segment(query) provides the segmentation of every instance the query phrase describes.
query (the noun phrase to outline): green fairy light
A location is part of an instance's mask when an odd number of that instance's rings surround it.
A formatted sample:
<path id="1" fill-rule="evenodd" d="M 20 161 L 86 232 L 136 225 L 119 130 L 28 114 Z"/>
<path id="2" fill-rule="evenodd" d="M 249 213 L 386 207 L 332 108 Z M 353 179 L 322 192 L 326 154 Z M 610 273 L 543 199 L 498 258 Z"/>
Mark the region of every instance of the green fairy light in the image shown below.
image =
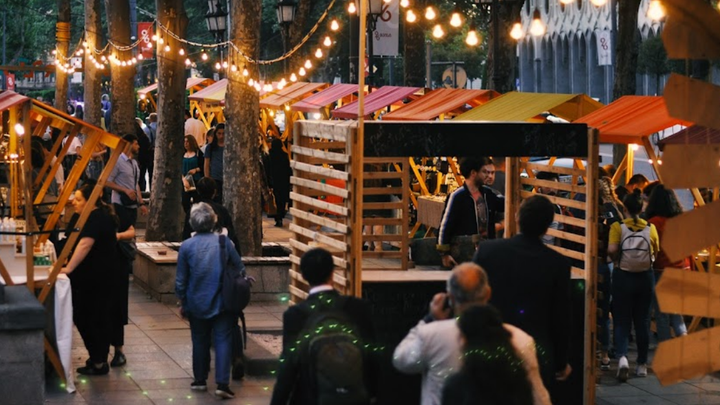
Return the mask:
<path id="1" fill-rule="evenodd" d="M 146 396 L 150 395 L 149 394 L 147 391 L 143 391 L 142 394 Z"/>
<path id="2" fill-rule="evenodd" d="M 60 386 L 62 388 L 66 388 L 66 384 L 65 383 L 61 383 Z"/>

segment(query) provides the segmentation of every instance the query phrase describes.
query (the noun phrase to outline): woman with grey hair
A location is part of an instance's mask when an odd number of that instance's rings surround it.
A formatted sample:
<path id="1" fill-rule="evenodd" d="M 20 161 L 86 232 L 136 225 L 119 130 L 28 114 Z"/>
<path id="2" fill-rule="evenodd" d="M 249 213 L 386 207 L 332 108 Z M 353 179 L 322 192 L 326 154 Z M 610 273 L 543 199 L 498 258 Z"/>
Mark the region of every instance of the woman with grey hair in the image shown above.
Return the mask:
<path id="1" fill-rule="evenodd" d="M 199 203 L 192 206 L 189 221 L 191 226 L 196 233 L 193 237 L 184 241 L 179 249 L 176 278 L 176 294 L 181 301 L 182 313 L 189 318 L 193 348 L 193 367 L 194 381 L 191 385 L 191 390 L 202 391 L 208 390 L 206 382 L 209 373 L 211 332 L 214 336 L 216 356 L 215 362 L 217 387 L 215 394 L 222 398 L 233 398 L 234 394 L 229 388 L 232 330 L 237 323 L 237 317 L 224 309 L 221 294 L 221 285 L 224 266 L 220 259 L 222 255 L 220 249 L 219 236 L 213 232 L 217 217 L 210 205 L 206 203 Z M 230 239 L 226 239 L 225 254 L 229 262 L 244 274 L 245 270 L 239 255 Z"/>

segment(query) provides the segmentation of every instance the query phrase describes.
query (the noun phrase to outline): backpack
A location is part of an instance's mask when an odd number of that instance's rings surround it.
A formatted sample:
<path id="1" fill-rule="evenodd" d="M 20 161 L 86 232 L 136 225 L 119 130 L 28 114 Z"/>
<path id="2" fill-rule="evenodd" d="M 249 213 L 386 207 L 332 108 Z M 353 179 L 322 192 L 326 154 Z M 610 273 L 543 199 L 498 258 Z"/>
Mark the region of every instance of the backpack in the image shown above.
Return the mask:
<path id="1" fill-rule="evenodd" d="M 250 291 L 251 285 L 249 280 L 241 274 L 240 270 L 233 265 L 228 260 L 226 245 L 226 236 L 221 234 L 219 238 L 221 257 L 221 263 L 223 267 L 221 290 L 222 301 L 224 309 L 229 312 L 236 315 L 240 315 L 245 307 L 249 304 L 250 298 Z"/>
<path id="2" fill-rule="evenodd" d="M 619 248 L 620 250 L 618 265 L 622 270 L 633 272 L 640 272 L 652 269 L 653 265 L 653 258 L 650 240 L 650 235 L 651 225 L 649 224 L 640 231 L 632 231 L 626 224 L 621 223 L 621 240 Z"/>
<path id="3" fill-rule="evenodd" d="M 347 301 L 347 297 L 340 296 L 329 310 L 314 311 L 305 323 L 304 334 L 307 338 L 304 344 L 302 355 L 302 363 L 307 367 L 312 397 L 317 399 L 317 405 L 366 405 L 370 403 L 370 396 L 365 384 L 365 374 L 366 360 L 365 349 L 356 325 L 348 319 L 342 309 Z"/>

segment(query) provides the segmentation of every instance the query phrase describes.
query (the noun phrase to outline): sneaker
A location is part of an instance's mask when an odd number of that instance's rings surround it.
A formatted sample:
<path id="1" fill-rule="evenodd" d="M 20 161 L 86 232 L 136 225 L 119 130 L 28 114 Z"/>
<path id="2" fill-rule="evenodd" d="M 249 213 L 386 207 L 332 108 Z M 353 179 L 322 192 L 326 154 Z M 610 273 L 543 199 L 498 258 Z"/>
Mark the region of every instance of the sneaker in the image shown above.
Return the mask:
<path id="1" fill-rule="evenodd" d="M 193 381 L 191 384 L 191 390 L 196 391 L 205 391 L 207 390 L 207 386 L 206 381 Z"/>
<path id="2" fill-rule="evenodd" d="M 628 380 L 629 368 L 629 364 L 627 359 L 624 355 L 619 359 L 617 377 L 620 382 L 625 382 Z"/>
<path id="3" fill-rule="evenodd" d="M 601 360 L 600 366 L 600 370 L 603 371 L 609 371 L 610 369 L 610 360 L 609 358 L 605 358 Z"/>
<path id="4" fill-rule="evenodd" d="M 638 364 L 635 372 L 636 376 L 641 377 L 647 377 L 648 373 L 646 364 Z"/>
<path id="5" fill-rule="evenodd" d="M 111 367 L 119 367 L 125 365 L 127 362 L 126 358 L 122 352 L 120 352 L 116 351 L 112 360 L 110 364 Z"/>
<path id="6" fill-rule="evenodd" d="M 215 392 L 215 395 L 223 399 L 230 399 L 235 397 L 235 396 L 234 392 L 230 390 L 228 384 L 219 384 Z"/>
<path id="7" fill-rule="evenodd" d="M 109 365 L 105 361 L 100 368 L 95 367 L 93 364 L 87 365 L 76 370 L 79 374 L 86 375 L 105 375 L 109 373 Z"/>

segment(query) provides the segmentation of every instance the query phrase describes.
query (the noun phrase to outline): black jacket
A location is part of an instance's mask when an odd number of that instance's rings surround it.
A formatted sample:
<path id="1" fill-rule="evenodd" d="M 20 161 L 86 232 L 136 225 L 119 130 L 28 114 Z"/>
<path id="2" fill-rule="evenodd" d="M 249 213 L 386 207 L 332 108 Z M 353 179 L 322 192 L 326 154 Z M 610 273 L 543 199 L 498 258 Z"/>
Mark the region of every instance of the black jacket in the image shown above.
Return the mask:
<path id="1" fill-rule="evenodd" d="M 486 270 L 492 291 L 491 303 L 500 311 L 504 322 L 517 326 L 536 340 L 540 371 L 545 383 L 552 380 L 555 372 L 563 370 L 568 361 L 570 338 L 571 302 L 570 289 L 570 263 L 568 259 L 543 244 L 540 238 L 531 238 L 521 234 L 508 239 L 487 241 L 480 244 L 473 261 Z"/>
<path id="2" fill-rule="evenodd" d="M 283 317 L 283 352 L 270 405 L 285 405 L 289 403 L 293 405 L 314 405 L 316 400 L 309 391 L 310 385 L 307 365 L 301 364 L 299 350 L 292 350 L 296 345 L 300 333 L 304 331 L 305 323 L 314 311 L 321 311 L 327 307 L 326 303 L 340 296 L 338 291 L 325 291 L 309 295 L 305 301 L 286 310 Z M 370 306 L 364 301 L 348 296 L 342 309 L 346 314 L 347 318 L 355 323 L 363 340 L 373 345 L 375 336 L 371 317 Z M 366 387 L 374 397 L 375 384 L 372 379 L 374 366 L 371 356 L 368 356 L 370 361 L 365 368 L 366 376 Z"/>
<path id="3" fill-rule="evenodd" d="M 456 236 L 469 235 L 474 235 L 478 233 L 478 219 L 475 213 L 475 201 L 472 197 L 472 195 L 466 184 L 463 185 L 447 197 L 438 233 L 438 250 L 442 252 L 449 252 L 451 240 Z M 486 202 L 488 231 L 487 239 L 493 239 L 496 237 L 495 224 L 501 219 L 504 212 L 504 197 L 496 191 L 484 185 L 480 190 Z"/>

